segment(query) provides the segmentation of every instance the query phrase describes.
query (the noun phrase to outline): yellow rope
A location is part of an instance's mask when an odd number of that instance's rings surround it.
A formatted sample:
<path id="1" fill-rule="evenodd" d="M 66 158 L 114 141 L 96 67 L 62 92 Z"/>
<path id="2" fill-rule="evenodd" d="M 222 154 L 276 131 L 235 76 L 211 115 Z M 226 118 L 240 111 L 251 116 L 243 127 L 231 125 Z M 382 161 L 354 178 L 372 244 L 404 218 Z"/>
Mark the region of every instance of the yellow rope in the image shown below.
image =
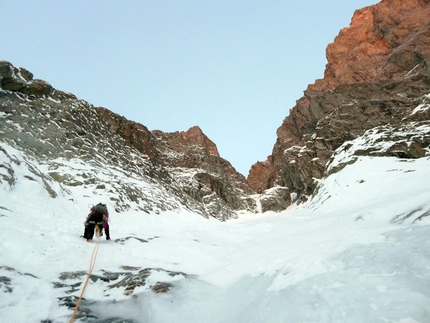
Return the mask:
<path id="1" fill-rule="evenodd" d="M 101 234 L 100 236 L 100 231 L 96 225 L 96 230 L 97 242 L 93 251 L 91 258 L 90 265 L 87 277 L 83 287 L 77 303 L 69 323 L 73 323 L 74 319 L 79 307 L 81 301 L 88 283 L 91 275 L 94 268 L 98 251 L 99 247 L 100 240 Z"/>

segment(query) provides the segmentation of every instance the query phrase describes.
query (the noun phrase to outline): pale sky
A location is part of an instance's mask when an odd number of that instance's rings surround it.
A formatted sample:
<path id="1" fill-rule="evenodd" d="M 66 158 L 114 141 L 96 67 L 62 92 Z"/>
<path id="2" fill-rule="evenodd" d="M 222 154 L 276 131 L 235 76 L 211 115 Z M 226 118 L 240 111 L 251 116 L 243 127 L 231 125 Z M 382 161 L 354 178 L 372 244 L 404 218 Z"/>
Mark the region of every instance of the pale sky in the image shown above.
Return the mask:
<path id="1" fill-rule="evenodd" d="M 96 106 L 102 106 L 129 119 L 140 123 L 152 130 L 161 130 L 165 132 L 184 131 L 197 124 L 216 145 L 221 156 L 231 162 L 234 167 L 246 177 L 252 164 L 266 159 L 271 153 L 276 140 L 276 131 L 309 84 L 322 77 L 326 63 L 325 50 L 342 28 L 348 27 L 355 10 L 379 2 L 374 0 L 294 0 L 240 0 L 139 0 L 92 0 L 55 1 L 41 0 L 0 0 L 0 59 L 25 68 L 34 74 L 34 78 L 43 79 L 57 89 L 70 92 Z"/>

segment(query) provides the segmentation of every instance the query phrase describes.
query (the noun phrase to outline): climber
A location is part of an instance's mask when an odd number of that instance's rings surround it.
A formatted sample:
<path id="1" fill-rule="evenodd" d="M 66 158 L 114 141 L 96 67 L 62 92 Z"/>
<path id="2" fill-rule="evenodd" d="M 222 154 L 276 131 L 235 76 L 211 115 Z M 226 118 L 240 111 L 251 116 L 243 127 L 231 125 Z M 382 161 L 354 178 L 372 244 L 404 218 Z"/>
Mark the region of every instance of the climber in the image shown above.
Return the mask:
<path id="1" fill-rule="evenodd" d="M 88 242 L 91 242 L 96 228 L 97 227 L 99 231 L 99 235 L 102 236 L 103 234 L 103 229 L 105 230 L 106 240 L 110 240 L 109 222 L 109 214 L 106 204 L 99 203 L 91 208 L 89 213 L 85 222 L 85 228 L 83 238 L 87 239 Z"/>

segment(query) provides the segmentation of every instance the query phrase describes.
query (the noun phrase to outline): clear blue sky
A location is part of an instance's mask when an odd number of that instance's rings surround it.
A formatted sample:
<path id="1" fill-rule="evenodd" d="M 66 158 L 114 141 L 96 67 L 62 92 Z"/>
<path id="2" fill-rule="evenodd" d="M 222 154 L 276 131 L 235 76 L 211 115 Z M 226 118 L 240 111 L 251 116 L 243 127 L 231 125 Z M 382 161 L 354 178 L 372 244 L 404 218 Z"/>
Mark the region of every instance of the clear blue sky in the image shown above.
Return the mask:
<path id="1" fill-rule="evenodd" d="M 374 0 L 293 0 L 240 0 L 122 0 L 84 1 L 0 0 L 0 58 L 27 69 L 37 78 L 47 81 L 60 90 L 70 92 L 96 106 L 102 106 L 129 119 L 143 124 L 151 130 L 161 130 L 166 132 L 183 131 L 197 124 L 209 138 L 215 142 L 222 157 L 230 161 L 235 168 L 246 177 L 253 162 L 264 161 L 271 152 L 276 139 L 276 130 L 309 84 L 322 77 L 326 63 L 325 50 L 342 28 L 349 26 L 354 10 L 379 2 Z"/>

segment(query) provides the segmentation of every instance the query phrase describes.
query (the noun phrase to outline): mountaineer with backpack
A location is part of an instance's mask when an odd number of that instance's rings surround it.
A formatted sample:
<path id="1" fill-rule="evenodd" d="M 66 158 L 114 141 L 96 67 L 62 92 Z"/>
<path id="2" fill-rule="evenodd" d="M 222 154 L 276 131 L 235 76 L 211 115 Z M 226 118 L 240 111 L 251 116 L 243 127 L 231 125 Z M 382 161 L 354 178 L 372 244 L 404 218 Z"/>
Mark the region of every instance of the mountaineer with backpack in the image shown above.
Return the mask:
<path id="1" fill-rule="evenodd" d="M 90 209 L 90 213 L 89 213 L 85 222 L 85 228 L 83 238 L 87 239 L 87 242 L 92 242 L 92 237 L 93 239 L 95 229 L 98 228 L 100 236 L 104 235 L 103 234 L 103 229 L 105 230 L 106 240 L 110 240 L 109 223 L 109 215 L 108 210 L 106 204 L 99 203 Z"/>

